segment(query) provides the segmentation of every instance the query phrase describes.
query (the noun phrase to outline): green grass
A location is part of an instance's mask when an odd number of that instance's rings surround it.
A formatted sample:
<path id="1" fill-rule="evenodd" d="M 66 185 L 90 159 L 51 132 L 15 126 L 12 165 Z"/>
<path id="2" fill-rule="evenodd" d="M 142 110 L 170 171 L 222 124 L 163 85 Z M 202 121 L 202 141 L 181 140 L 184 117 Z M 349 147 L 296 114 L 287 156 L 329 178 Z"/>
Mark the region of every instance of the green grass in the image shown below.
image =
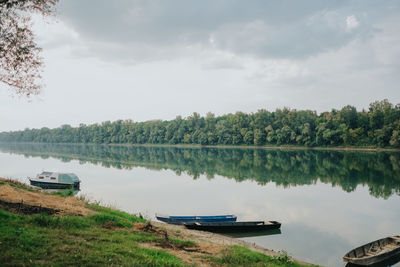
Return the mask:
<path id="1" fill-rule="evenodd" d="M 79 216 L 55 217 L 44 214 L 25 216 L 16 215 L 0 209 L 0 266 L 45 265 L 70 265 L 77 266 L 81 265 L 96 266 L 122 265 L 127 266 L 184 266 L 179 258 L 162 251 L 138 247 L 140 242 L 162 242 L 163 238 L 143 232 L 136 232 L 129 228 L 136 222 L 145 222 L 145 220 L 136 216 L 102 207 L 96 207 L 103 212 L 87 217 Z M 111 229 L 103 228 L 106 226 L 120 227 Z M 174 240 L 170 242 L 186 242 Z"/>
<path id="2" fill-rule="evenodd" d="M 73 196 L 74 194 L 74 189 L 72 188 L 68 188 L 70 189 L 66 189 L 55 191 L 57 192 L 52 193 L 53 195 L 57 195 L 62 197 Z"/>
<path id="3" fill-rule="evenodd" d="M 214 262 L 218 265 L 225 266 L 262 266 L 275 267 L 286 266 L 297 267 L 304 266 L 297 263 L 292 262 L 286 253 L 282 253 L 278 256 L 268 256 L 264 254 L 252 251 L 247 248 L 239 246 L 231 246 L 224 251 L 222 257 L 209 257 L 210 260 Z"/>

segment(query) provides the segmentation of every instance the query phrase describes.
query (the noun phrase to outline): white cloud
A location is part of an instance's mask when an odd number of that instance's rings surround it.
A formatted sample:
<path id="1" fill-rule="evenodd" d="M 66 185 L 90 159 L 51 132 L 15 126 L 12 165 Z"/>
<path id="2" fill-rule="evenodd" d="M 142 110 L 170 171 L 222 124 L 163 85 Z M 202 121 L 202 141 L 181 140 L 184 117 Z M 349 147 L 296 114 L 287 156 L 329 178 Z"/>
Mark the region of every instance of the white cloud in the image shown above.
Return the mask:
<path id="1" fill-rule="evenodd" d="M 346 30 L 350 32 L 351 31 L 359 27 L 360 23 L 355 15 L 351 15 L 346 18 Z"/>
<path id="2" fill-rule="evenodd" d="M 272 58 L 305 58 L 317 55 L 326 51 L 337 49 L 360 37 L 369 38 L 369 34 L 373 29 L 371 23 L 363 23 L 363 31 L 355 31 L 359 24 L 358 20 L 354 15 L 347 17 L 347 26 L 343 24 L 343 20 L 352 8 L 336 3 L 327 3 L 311 0 L 306 3 L 287 1 L 270 2 L 258 1 L 251 2 L 207 0 L 197 3 L 176 0 L 172 0 L 167 4 L 162 1 L 145 2 L 135 1 L 122 1 L 117 4 L 107 1 L 97 0 L 96 5 L 91 1 L 77 1 L 70 0 L 61 2 L 61 18 L 75 30 L 79 32 L 82 39 L 90 46 L 88 50 L 82 50 L 80 55 L 96 56 L 105 60 L 132 62 L 163 59 L 168 55 L 175 58 L 181 56 L 180 51 L 187 46 L 202 46 L 206 49 L 214 49 L 238 55 L 250 55 L 255 57 Z M 119 53 L 111 52 L 104 48 L 117 46 Z"/>

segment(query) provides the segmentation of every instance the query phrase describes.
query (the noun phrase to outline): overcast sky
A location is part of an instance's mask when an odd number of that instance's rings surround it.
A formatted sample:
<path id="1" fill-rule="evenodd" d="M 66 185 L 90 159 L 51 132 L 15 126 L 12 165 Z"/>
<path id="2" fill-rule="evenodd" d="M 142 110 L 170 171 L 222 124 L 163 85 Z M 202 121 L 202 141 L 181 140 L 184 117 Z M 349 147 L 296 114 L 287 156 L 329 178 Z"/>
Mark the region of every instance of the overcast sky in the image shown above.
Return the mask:
<path id="1" fill-rule="evenodd" d="M 174 119 L 177 115 L 188 116 L 194 112 L 204 115 L 210 111 L 218 115 L 239 111 L 255 112 L 259 109 L 273 110 L 285 107 L 325 111 L 351 104 L 361 110 L 375 100 L 387 99 L 394 104 L 400 103 L 400 1 L 323 1 L 317 0 L 295 1 L 278 0 L 274 1 L 176 0 L 129 1 L 85 0 L 60 0 L 56 19 L 35 18 L 34 28 L 46 65 L 43 75 L 46 86 L 40 95 L 29 100 L 16 96 L 4 85 L 0 83 L 0 131 L 17 130 L 26 128 L 55 127 L 65 124 L 77 126 L 81 123 L 91 124 L 108 120 L 129 119 L 140 121 L 159 119 Z"/>

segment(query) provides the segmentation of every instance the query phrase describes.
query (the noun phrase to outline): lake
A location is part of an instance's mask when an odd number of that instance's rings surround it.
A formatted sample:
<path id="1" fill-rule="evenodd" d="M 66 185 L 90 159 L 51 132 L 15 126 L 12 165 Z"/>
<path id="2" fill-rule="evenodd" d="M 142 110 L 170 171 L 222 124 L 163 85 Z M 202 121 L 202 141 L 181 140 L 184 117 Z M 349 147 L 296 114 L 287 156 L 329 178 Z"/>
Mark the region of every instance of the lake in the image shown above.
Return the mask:
<path id="1" fill-rule="evenodd" d="M 44 170 L 74 172 L 82 179 L 81 190 L 78 194 L 131 213 L 140 213 L 149 219 L 155 219 L 154 213 L 181 215 L 236 214 L 239 220 L 276 220 L 282 223 L 281 231 L 271 235 L 244 237 L 239 238 L 273 250 L 284 250 L 297 259 L 328 266 L 344 266 L 341 256 L 354 247 L 386 236 L 400 233 L 400 152 L 364 152 L 309 150 L 192 148 L 137 146 L 26 144 L 12 144 L 0 143 L 0 177 L 12 178 L 27 183 L 27 178 Z"/>

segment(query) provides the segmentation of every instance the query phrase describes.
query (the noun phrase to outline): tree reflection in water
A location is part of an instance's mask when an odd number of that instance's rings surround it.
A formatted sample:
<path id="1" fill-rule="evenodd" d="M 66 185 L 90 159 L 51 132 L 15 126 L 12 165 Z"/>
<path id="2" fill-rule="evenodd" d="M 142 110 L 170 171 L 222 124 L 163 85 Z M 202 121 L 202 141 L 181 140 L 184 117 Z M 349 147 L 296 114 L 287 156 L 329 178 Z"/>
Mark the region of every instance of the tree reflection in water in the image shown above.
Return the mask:
<path id="1" fill-rule="evenodd" d="M 137 167 L 143 167 L 156 170 L 167 169 L 172 170 L 178 175 L 184 172 L 196 179 L 202 174 L 211 179 L 216 175 L 222 176 L 239 181 L 251 180 L 263 185 L 271 182 L 284 187 L 313 184 L 318 181 L 335 186 L 340 186 L 345 192 L 353 192 L 358 185 L 367 185 L 372 196 L 379 198 L 387 198 L 394 194 L 400 195 L 400 152 L 368 152 L 346 151 L 308 150 L 284 150 L 217 148 L 181 148 L 177 147 L 94 145 L 38 144 L 0 143 L 0 151 L 14 154 L 21 154 L 27 157 L 56 158 L 65 161 L 78 160 L 83 163 L 87 162 L 109 168 L 130 169 Z"/>

